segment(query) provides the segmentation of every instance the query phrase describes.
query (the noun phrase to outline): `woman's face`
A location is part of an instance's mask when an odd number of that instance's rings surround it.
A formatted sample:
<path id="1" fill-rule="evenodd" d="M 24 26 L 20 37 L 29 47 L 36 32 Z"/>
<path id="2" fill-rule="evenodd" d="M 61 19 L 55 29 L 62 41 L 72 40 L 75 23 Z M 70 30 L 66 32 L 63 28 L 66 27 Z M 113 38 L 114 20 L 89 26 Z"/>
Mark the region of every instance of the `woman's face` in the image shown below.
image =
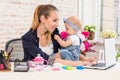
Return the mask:
<path id="1" fill-rule="evenodd" d="M 59 24 L 59 20 L 58 11 L 51 11 L 49 16 L 46 20 L 45 18 L 45 27 L 49 32 L 53 32 L 56 28 L 56 26 L 57 28 Z"/>

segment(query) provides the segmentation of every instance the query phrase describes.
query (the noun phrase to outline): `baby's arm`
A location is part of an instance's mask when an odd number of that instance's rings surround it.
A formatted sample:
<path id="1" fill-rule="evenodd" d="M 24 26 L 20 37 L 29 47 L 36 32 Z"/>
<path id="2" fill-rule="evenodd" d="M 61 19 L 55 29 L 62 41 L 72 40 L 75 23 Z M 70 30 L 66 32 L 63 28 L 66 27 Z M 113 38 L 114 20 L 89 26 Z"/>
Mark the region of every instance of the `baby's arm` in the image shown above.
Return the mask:
<path id="1" fill-rule="evenodd" d="M 71 39 L 67 39 L 66 41 L 62 40 L 58 35 L 55 35 L 54 37 L 56 41 L 57 39 L 57 41 L 62 47 L 66 47 L 71 45 L 72 43 Z"/>

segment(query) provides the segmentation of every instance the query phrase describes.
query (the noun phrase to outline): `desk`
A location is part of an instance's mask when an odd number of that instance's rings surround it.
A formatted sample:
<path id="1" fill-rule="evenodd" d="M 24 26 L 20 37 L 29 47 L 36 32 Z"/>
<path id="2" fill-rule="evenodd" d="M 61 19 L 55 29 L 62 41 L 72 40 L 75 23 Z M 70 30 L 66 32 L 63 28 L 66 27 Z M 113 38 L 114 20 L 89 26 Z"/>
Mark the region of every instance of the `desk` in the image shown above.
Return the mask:
<path id="1" fill-rule="evenodd" d="M 37 71 L 21 72 L 0 72 L 0 80 L 43 80 L 41 79 L 46 80 L 119 80 L 120 70 L 120 63 L 117 63 L 116 65 L 106 70 L 98 70 L 92 69 L 76 70 L 68 70 L 52 71 L 43 71 L 39 72 Z"/>

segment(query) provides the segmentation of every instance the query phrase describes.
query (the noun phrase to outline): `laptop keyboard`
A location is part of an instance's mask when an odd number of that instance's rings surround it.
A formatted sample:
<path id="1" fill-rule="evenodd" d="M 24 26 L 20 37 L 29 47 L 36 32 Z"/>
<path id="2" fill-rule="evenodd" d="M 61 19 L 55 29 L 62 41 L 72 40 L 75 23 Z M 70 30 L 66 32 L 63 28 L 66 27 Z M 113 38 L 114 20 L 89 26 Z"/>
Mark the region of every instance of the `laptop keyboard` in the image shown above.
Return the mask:
<path id="1" fill-rule="evenodd" d="M 104 67 L 105 65 L 105 63 L 99 63 L 97 64 L 91 66 L 93 67 Z"/>

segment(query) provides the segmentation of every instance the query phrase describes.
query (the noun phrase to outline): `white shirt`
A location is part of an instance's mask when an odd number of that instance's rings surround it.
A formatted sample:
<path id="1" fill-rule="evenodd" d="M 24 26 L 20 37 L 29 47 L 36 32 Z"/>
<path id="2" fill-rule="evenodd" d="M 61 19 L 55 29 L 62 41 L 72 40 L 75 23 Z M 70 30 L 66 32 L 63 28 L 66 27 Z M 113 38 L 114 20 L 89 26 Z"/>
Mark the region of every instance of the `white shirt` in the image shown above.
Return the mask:
<path id="1" fill-rule="evenodd" d="M 71 39 L 72 43 L 72 45 L 80 45 L 80 40 L 78 36 L 76 35 L 72 35 L 68 36 L 68 39 Z"/>
<path id="2" fill-rule="evenodd" d="M 40 49 L 48 55 L 51 55 L 53 52 L 53 45 L 51 40 L 50 44 L 44 47 L 42 47 L 39 43 L 39 48 L 42 48 Z"/>

